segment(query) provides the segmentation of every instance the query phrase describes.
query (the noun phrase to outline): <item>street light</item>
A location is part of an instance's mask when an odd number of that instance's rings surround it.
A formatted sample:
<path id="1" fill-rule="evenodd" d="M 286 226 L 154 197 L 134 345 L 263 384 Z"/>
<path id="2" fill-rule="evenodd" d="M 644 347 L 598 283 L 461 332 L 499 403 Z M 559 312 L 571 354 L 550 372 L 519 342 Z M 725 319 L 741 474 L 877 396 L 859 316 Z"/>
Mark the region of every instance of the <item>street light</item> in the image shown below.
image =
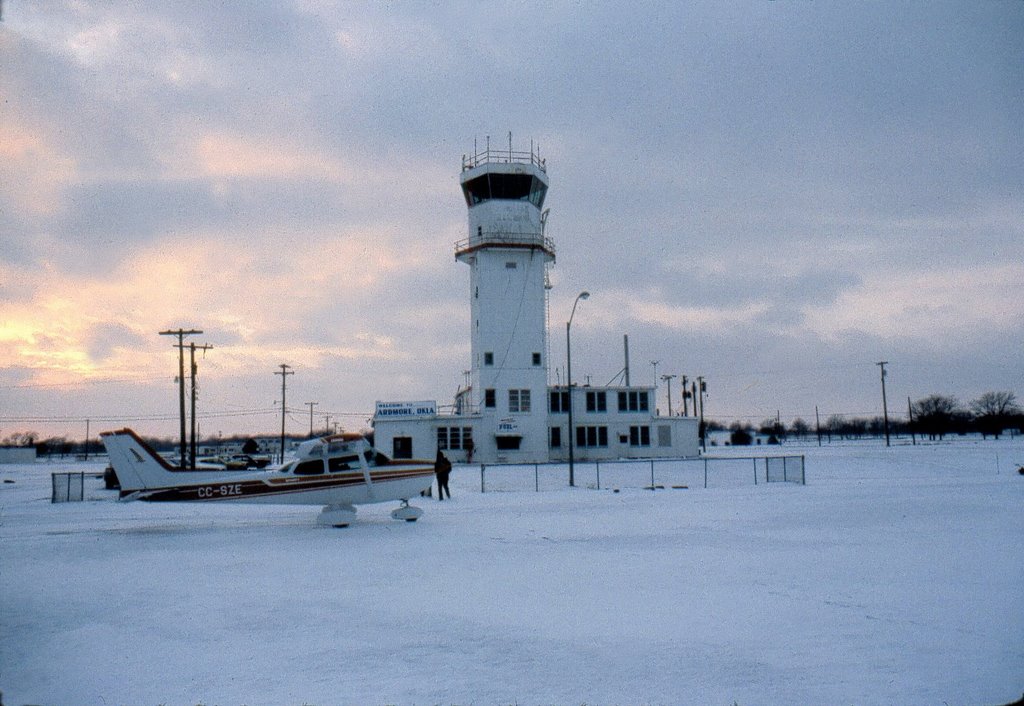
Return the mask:
<path id="1" fill-rule="evenodd" d="M 569 319 L 566 324 L 567 354 L 567 387 L 568 391 L 569 459 L 569 483 L 570 487 L 574 487 L 574 438 L 573 415 L 573 400 L 571 374 L 571 342 L 570 331 L 572 320 L 574 316 L 576 308 L 580 300 L 588 299 L 590 295 L 588 291 L 582 291 L 576 298 Z"/>

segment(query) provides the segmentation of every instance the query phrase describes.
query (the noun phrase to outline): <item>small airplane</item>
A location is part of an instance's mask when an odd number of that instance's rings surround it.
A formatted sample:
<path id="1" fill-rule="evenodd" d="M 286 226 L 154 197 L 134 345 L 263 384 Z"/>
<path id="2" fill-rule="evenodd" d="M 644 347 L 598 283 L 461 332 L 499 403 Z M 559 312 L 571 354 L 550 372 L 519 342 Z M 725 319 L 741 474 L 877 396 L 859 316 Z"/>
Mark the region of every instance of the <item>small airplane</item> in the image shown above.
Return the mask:
<path id="1" fill-rule="evenodd" d="M 344 528 L 356 519 L 355 505 L 393 501 L 402 502 L 390 515 L 395 519 L 413 522 L 424 514 L 420 508 L 409 505 L 409 499 L 430 488 L 434 475 L 434 462 L 425 460 L 394 461 L 372 447 L 363 435 L 346 433 L 304 441 L 297 449 L 296 458 L 276 469 L 252 471 L 183 470 L 172 466 L 132 430 L 126 428 L 100 434 L 121 487 L 120 499 L 156 502 L 240 502 L 323 505 L 318 524 Z"/>

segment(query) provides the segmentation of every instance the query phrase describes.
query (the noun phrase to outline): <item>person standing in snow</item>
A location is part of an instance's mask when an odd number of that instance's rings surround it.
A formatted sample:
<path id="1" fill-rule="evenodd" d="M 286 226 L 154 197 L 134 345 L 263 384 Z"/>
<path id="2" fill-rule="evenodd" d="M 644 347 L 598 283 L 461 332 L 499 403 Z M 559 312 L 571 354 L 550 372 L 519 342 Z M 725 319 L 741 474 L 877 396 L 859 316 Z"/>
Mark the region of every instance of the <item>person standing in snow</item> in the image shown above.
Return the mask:
<path id="1" fill-rule="evenodd" d="M 439 448 L 435 462 L 435 475 L 436 473 L 439 492 L 439 501 L 443 501 L 446 491 L 450 500 L 451 496 L 448 486 L 449 475 L 452 468 L 452 464 L 444 455 Z"/>

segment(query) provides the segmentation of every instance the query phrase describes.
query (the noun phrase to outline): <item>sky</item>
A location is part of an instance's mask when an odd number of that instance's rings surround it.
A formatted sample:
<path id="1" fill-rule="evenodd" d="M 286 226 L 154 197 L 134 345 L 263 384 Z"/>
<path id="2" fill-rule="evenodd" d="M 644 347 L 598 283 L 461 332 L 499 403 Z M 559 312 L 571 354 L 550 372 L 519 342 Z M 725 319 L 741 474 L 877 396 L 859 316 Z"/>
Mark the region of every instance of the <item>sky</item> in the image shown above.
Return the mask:
<path id="1" fill-rule="evenodd" d="M 1024 3 L 810 3 L 416 2 L 355 3 L 314 0 L 232 3 L 6 1 L 0 28 L 0 438 L 19 431 L 74 437 L 127 425 L 147 434 L 174 435 L 178 427 L 177 349 L 160 331 L 192 327 L 204 333 L 185 340 L 213 347 L 197 354 L 200 434 L 270 433 L 280 429 L 281 364 L 288 364 L 286 428 L 308 432 L 310 405 L 316 427 L 364 428 L 377 400 L 433 400 L 450 405 L 469 365 L 469 270 L 454 259 L 454 243 L 467 235 L 466 207 L 458 183 L 462 156 L 487 143 L 539 149 L 549 168 L 548 232 L 558 247 L 550 297 L 552 379 L 565 362 L 564 323 L 580 290 L 592 293 L 572 319 L 573 378 L 605 385 L 623 368 L 623 335 L 628 335 L 634 385 L 672 374 L 674 411 L 678 411 L 680 376 L 707 380 L 706 416 L 731 421 L 882 413 L 879 361 L 887 361 L 889 411 L 905 415 L 906 401 L 940 393 L 967 402 L 992 389 L 1024 394 L 1024 127 Z M 659 380 L 659 409 L 667 413 L 666 385 Z"/>

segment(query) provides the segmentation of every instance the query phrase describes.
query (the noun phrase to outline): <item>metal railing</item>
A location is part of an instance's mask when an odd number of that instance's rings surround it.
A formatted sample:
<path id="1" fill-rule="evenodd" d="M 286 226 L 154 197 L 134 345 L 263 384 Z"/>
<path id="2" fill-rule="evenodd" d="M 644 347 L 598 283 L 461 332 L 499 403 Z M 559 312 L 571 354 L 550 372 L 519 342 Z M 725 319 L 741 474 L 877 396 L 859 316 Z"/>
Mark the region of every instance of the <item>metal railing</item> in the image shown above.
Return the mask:
<path id="1" fill-rule="evenodd" d="M 576 462 L 574 470 L 576 486 L 594 489 L 639 488 L 656 489 L 670 489 L 742 487 L 766 482 L 785 481 L 806 485 L 805 456 L 717 457 L 591 461 Z M 524 464 L 480 464 L 480 492 L 551 491 L 568 487 L 568 465 L 564 463 L 528 463 Z"/>
<path id="2" fill-rule="evenodd" d="M 541 233 L 522 233 L 485 232 L 455 242 L 455 251 L 457 255 L 484 247 L 537 248 L 555 255 L 555 242 L 550 238 L 545 236 Z"/>
<path id="3" fill-rule="evenodd" d="M 491 148 L 488 140 L 487 146 L 482 150 L 477 151 L 470 155 L 462 155 L 462 170 L 465 171 L 486 164 L 529 164 L 534 165 L 546 172 L 546 160 L 541 158 L 538 150 L 532 145 L 530 151 Z"/>

